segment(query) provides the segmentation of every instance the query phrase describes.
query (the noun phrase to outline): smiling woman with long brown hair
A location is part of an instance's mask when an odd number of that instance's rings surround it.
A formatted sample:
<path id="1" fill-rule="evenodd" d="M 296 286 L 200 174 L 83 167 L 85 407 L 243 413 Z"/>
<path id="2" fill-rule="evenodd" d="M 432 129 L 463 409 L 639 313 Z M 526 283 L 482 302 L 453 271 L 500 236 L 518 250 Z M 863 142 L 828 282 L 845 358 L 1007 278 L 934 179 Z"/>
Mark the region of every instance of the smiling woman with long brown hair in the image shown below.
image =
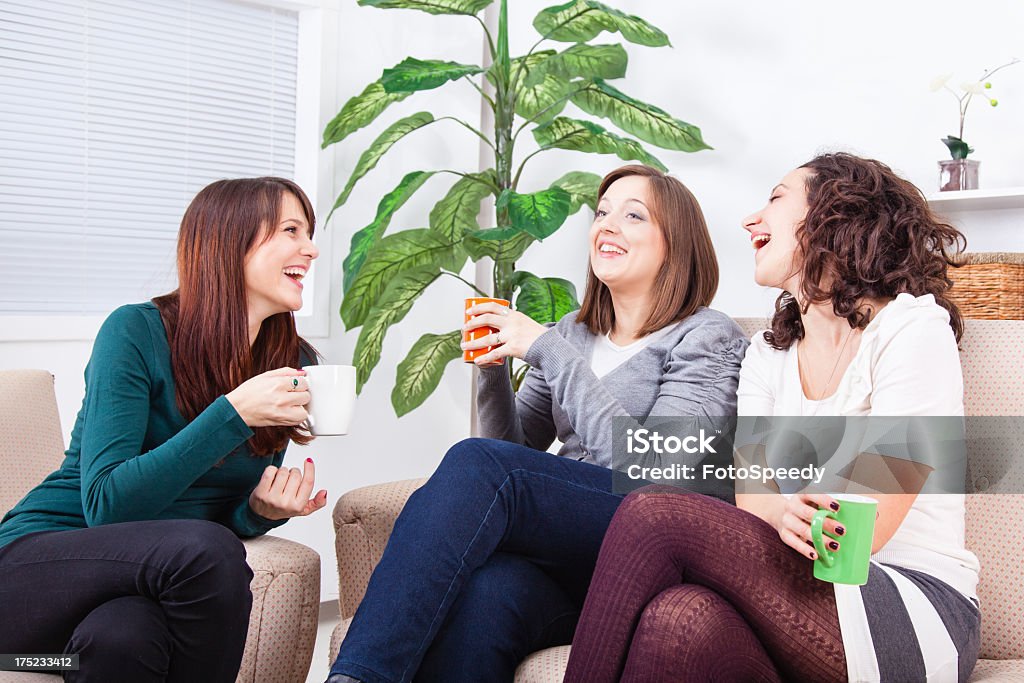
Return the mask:
<path id="1" fill-rule="evenodd" d="M 451 447 L 429 481 L 408 499 L 332 667 L 331 683 L 377 683 L 416 680 L 456 683 L 511 681 L 517 666 L 531 651 L 569 642 L 604 532 L 623 495 L 612 489 L 613 419 L 622 418 L 643 422 L 650 416 L 679 415 L 721 417 L 735 414 L 735 391 L 740 361 L 747 342 L 738 326 L 723 314 L 708 308 L 719 282 L 714 250 L 698 201 L 681 181 L 648 166 L 628 165 L 610 172 L 599 186 L 596 211 L 586 243 L 587 285 L 581 309 L 547 328 L 522 313 L 490 302 L 475 306 L 467 328 L 489 325 L 498 332 L 463 345 L 469 349 L 500 345 L 475 360 L 479 367 L 478 407 L 484 439 L 467 439 Z M 505 357 L 524 359 L 531 367 L 518 392 L 513 393 Z M 556 438 L 562 443 L 557 455 L 546 452 Z"/>
<path id="2" fill-rule="evenodd" d="M 311 497 L 315 473 L 310 460 L 303 471 L 280 468 L 288 440 L 306 444 L 311 438 L 302 428 L 309 396 L 301 367 L 315 362 L 315 352 L 296 333 L 293 312 L 302 306 L 302 279 L 319 252 L 312 241 L 315 215 L 299 186 L 278 177 L 215 181 L 196 196 L 182 217 L 177 256 L 179 289 L 150 302 L 122 306 L 110 315 L 97 335 L 85 376 L 85 395 L 63 464 L 13 508 L 0 523 L 0 652 L 79 654 L 81 670 L 67 674 L 70 681 L 234 681 L 248 632 L 251 576 L 239 538 L 261 535 L 292 517 L 311 513 L 327 504 L 325 490 Z"/>

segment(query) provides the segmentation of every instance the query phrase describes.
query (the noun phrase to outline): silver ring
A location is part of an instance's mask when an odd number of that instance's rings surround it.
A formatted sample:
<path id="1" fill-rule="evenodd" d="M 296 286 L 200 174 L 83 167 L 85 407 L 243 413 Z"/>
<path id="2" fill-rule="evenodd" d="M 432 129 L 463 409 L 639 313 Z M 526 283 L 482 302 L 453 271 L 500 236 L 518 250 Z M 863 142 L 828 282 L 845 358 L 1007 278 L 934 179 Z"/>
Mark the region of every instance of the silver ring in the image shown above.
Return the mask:
<path id="1" fill-rule="evenodd" d="M 494 333 L 494 341 L 495 345 L 500 345 L 501 343 L 500 335 L 500 331 Z"/>
<path id="2" fill-rule="evenodd" d="M 292 382 L 293 391 L 298 389 L 299 382 L 298 378 L 294 378 L 293 377 Z"/>

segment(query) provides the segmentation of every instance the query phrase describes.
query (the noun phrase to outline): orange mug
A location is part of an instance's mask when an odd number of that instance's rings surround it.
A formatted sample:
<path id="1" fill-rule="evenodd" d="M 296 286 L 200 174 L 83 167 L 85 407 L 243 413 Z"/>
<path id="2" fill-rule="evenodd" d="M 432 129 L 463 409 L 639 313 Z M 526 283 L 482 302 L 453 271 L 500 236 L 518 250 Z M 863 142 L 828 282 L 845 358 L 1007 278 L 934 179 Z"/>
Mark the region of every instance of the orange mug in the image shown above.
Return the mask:
<path id="1" fill-rule="evenodd" d="M 498 332 L 498 329 L 488 326 L 484 326 L 467 332 L 463 334 L 463 341 L 467 341 L 482 338 L 489 334 L 494 334 Z M 479 297 L 465 299 L 465 304 L 464 311 L 475 305 L 488 302 L 495 303 L 508 307 L 511 303 L 507 300 L 494 298 Z M 463 351 L 463 361 L 467 363 L 473 363 L 476 358 L 493 350 L 497 346 L 488 346 L 483 348 Z M 473 316 L 465 314 L 465 322 L 468 322 Z M 501 365 L 504 361 L 499 361 L 487 365 Z"/>

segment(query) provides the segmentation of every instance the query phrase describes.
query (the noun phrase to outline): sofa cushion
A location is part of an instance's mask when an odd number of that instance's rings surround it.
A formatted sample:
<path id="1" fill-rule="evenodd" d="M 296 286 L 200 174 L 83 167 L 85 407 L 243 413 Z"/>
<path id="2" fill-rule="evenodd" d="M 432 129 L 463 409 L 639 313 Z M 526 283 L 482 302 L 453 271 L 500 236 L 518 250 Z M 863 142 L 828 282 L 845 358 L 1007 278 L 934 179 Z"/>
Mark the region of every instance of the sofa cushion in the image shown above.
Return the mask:
<path id="1" fill-rule="evenodd" d="M 1024 660 L 979 660 L 970 679 L 970 683 L 1024 683 Z"/>
<path id="2" fill-rule="evenodd" d="M 514 683 L 561 683 L 568 660 L 570 647 L 566 645 L 538 651 L 528 656 L 519 666 L 515 675 Z M 337 657 L 338 652 L 352 620 L 348 618 L 341 621 L 335 628 L 332 634 L 329 652 L 331 665 Z"/>
<path id="3" fill-rule="evenodd" d="M 527 657 L 517 669 L 515 676 L 514 683 L 561 683 L 566 669 L 571 648 L 568 644 L 538 651 Z"/>

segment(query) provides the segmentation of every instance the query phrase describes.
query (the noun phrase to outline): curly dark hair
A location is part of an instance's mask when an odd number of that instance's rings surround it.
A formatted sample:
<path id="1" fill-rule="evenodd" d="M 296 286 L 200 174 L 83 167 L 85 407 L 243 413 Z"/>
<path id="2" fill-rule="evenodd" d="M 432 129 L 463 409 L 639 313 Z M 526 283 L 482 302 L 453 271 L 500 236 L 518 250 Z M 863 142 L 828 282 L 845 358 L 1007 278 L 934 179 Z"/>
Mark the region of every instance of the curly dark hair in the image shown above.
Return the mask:
<path id="1" fill-rule="evenodd" d="M 952 284 L 946 270 L 955 264 L 952 258 L 966 248 L 966 239 L 955 227 L 940 220 L 931 210 L 920 190 L 879 161 L 861 158 L 847 153 L 821 154 L 800 167 L 811 171 L 806 182 L 808 213 L 795 231 L 801 262 L 800 306 L 791 292 L 783 292 L 777 300 L 770 331 L 763 338 L 775 349 L 785 350 L 805 335 L 800 317 L 812 303 L 832 302 L 835 315 L 846 318 L 852 328 L 865 328 L 870 321 L 870 313 L 857 306 L 864 298 L 890 298 L 904 292 L 916 296 L 932 294 L 938 304 L 949 312 L 951 326 L 958 342 L 963 332 L 963 320 L 957 307 L 946 295 Z"/>

